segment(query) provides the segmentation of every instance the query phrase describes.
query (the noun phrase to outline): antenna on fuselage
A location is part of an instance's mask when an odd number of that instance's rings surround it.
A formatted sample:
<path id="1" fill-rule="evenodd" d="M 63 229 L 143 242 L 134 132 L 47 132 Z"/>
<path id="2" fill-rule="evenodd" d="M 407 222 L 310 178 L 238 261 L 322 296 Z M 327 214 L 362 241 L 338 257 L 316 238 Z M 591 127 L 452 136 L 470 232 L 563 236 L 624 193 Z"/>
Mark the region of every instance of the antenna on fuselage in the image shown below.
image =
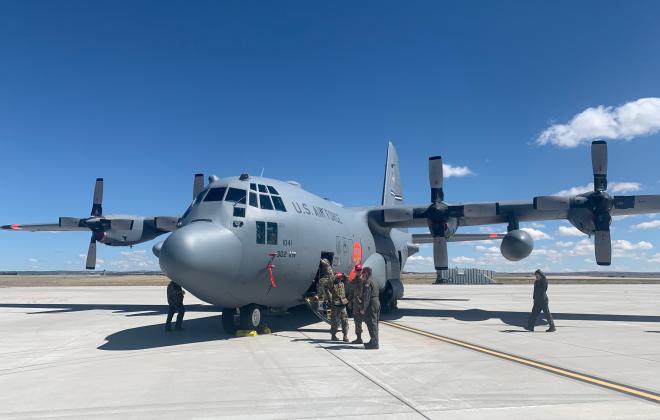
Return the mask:
<path id="1" fill-rule="evenodd" d="M 265 170 L 265 167 L 263 167 L 261 172 L 260 177 L 264 177 L 263 176 Z"/>

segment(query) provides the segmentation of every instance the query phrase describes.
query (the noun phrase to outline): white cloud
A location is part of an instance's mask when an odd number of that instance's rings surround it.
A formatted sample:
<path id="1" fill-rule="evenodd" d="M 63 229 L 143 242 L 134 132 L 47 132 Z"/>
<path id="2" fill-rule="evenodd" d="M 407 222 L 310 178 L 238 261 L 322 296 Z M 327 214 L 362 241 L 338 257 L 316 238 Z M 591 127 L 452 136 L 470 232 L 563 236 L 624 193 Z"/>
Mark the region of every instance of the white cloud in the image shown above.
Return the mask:
<path id="1" fill-rule="evenodd" d="M 653 248 L 652 244 L 646 241 L 641 241 L 637 243 L 632 243 L 626 240 L 612 240 L 612 246 L 613 250 L 627 251 L 638 250 L 648 250 Z"/>
<path id="2" fill-rule="evenodd" d="M 551 260 L 556 263 L 562 259 L 562 255 L 559 251 L 551 249 L 543 248 L 537 248 L 532 251 L 531 257 L 541 256 L 546 259 Z"/>
<path id="3" fill-rule="evenodd" d="M 649 262 L 656 263 L 660 263 L 660 253 L 655 253 L 652 258 L 649 259 Z"/>
<path id="4" fill-rule="evenodd" d="M 574 227 L 560 226 L 558 229 L 557 234 L 561 236 L 574 236 L 579 237 L 584 236 L 584 233 L 583 233 L 576 228 Z"/>
<path id="5" fill-rule="evenodd" d="M 435 271 L 435 266 L 433 261 L 433 257 L 417 255 L 413 255 L 408 258 L 405 265 L 404 270 L 412 272 L 426 272 Z"/>
<path id="6" fill-rule="evenodd" d="M 635 192 L 641 190 L 641 184 L 636 182 L 608 182 L 608 193 L 622 193 Z M 575 186 L 565 190 L 562 190 L 554 194 L 558 196 L 572 196 L 580 194 L 594 190 L 594 183 L 590 183 L 582 186 Z"/>
<path id="7" fill-rule="evenodd" d="M 556 246 L 560 248 L 570 248 L 574 246 L 574 242 L 568 241 L 559 241 L 555 243 Z"/>
<path id="8" fill-rule="evenodd" d="M 520 229 L 526 232 L 531 236 L 533 240 L 547 240 L 552 239 L 552 237 L 544 232 L 540 230 L 532 228 L 522 228 Z"/>
<path id="9" fill-rule="evenodd" d="M 604 106 L 591 107 L 574 116 L 567 124 L 555 124 L 549 127 L 538 136 L 536 143 L 540 145 L 552 144 L 561 147 L 571 148 L 595 139 L 630 140 L 635 137 L 651 135 L 660 130 L 660 98 L 650 97 L 626 103 L 618 107 Z"/>
<path id="10" fill-rule="evenodd" d="M 453 258 L 452 257 L 451 261 L 456 264 L 464 264 L 473 263 L 477 260 L 474 258 L 462 256 L 458 256 Z"/>
<path id="11" fill-rule="evenodd" d="M 36 258 L 30 257 L 32 258 L 28 258 L 28 261 L 32 263 L 37 263 L 39 260 Z"/>
<path id="12" fill-rule="evenodd" d="M 647 222 L 643 222 L 632 226 L 633 229 L 639 229 L 643 230 L 654 229 L 660 228 L 660 220 L 652 220 L 654 221 Z"/>
<path id="13" fill-rule="evenodd" d="M 594 255 L 594 246 L 590 239 L 584 239 L 576 243 L 575 247 L 569 253 L 572 255 Z"/>
<path id="14" fill-rule="evenodd" d="M 499 248 L 495 246 L 487 247 L 480 245 L 475 246 L 475 251 L 482 253 L 498 254 L 500 253 L 500 249 Z"/>
<path id="15" fill-rule="evenodd" d="M 137 250 L 133 251 L 121 251 L 118 256 L 109 261 L 107 265 L 112 268 L 120 271 L 141 270 L 157 270 L 159 266 L 157 260 L 149 253 L 144 250 Z"/>
<path id="16" fill-rule="evenodd" d="M 456 177 L 463 177 L 475 174 L 466 166 L 453 166 L 449 164 L 443 164 L 443 175 L 445 178 Z"/>

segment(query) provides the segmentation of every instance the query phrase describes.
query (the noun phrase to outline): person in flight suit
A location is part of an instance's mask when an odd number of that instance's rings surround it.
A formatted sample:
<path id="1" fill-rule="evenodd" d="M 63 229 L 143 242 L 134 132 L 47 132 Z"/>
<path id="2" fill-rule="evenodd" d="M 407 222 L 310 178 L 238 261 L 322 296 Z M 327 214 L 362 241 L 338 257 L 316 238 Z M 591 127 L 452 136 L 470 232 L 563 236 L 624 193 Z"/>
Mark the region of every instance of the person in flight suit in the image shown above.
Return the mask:
<path id="1" fill-rule="evenodd" d="M 548 283 L 545 275 L 539 268 L 535 272 L 536 279 L 534 283 L 533 302 L 533 307 L 526 327 L 524 328 L 530 331 L 534 331 L 534 327 L 537 319 L 541 311 L 543 311 L 550 326 L 546 332 L 552 332 L 556 331 L 554 321 L 548 305 L 549 301 L 547 294 Z"/>
<path id="2" fill-rule="evenodd" d="M 348 279 L 341 272 L 337 272 L 334 280 L 329 291 L 332 311 L 331 312 L 331 340 L 336 341 L 338 340 L 336 335 L 340 322 L 342 329 L 343 337 L 342 342 L 348 342 L 348 329 L 349 331 L 348 318 L 346 308 L 348 301 L 345 294 L 345 281 Z"/>
<path id="3" fill-rule="evenodd" d="M 165 329 L 168 332 L 172 330 L 171 325 L 172 319 L 175 312 L 177 313 L 177 318 L 175 324 L 175 330 L 179 331 L 183 331 L 182 323 L 185 312 L 183 301 L 185 292 L 178 284 L 171 280 L 167 287 L 167 298 L 169 307 L 167 317 Z"/>
<path id="4" fill-rule="evenodd" d="M 371 267 L 363 267 L 361 275 L 364 284 L 363 287 L 363 301 L 364 317 L 370 336 L 370 341 L 364 344 L 365 349 L 379 349 L 378 324 L 380 311 L 379 286 L 373 277 Z"/>
<path id="5" fill-rule="evenodd" d="M 350 343 L 354 344 L 363 344 L 361 336 L 363 330 L 361 325 L 364 321 L 364 295 L 363 297 L 364 289 L 364 282 L 361 276 L 362 270 L 362 266 L 358 263 L 354 268 L 356 276 L 351 283 L 352 292 L 349 298 L 349 304 L 351 305 L 355 325 L 355 329 L 357 338 Z"/>

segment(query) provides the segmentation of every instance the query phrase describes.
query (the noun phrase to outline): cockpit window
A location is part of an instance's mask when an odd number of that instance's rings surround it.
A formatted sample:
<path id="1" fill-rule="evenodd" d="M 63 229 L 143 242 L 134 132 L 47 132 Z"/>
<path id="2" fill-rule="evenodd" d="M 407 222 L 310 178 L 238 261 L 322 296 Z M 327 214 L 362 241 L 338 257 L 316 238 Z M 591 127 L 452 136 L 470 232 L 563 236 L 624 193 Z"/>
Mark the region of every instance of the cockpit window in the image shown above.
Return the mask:
<path id="1" fill-rule="evenodd" d="M 258 185 L 259 191 L 259 192 L 263 193 L 267 193 L 268 192 L 265 185 L 260 184 Z"/>
<path id="2" fill-rule="evenodd" d="M 257 190 L 256 185 L 255 183 L 250 183 L 250 190 L 256 191 Z"/>
<path id="3" fill-rule="evenodd" d="M 253 207 L 257 207 L 258 208 L 257 194 L 253 192 L 250 192 L 249 197 L 249 205 Z"/>
<path id="4" fill-rule="evenodd" d="M 278 241 L 278 227 L 277 223 L 266 222 L 266 241 L 268 245 L 277 245 Z"/>
<path id="5" fill-rule="evenodd" d="M 203 201 L 206 202 L 218 201 L 222 201 L 223 198 L 227 189 L 226 187 L 219 187 L 217 188 L 211 188 L 208 192 L 206 196 Z"/>
<path id="6" fill-rule="evenodd" d="M 267 186 L 268 189 L 271 194 L 279 195 L 279 194 L 275 188 L 271 186 Z"/>
<path id="7" fill-rule="evenodd" d="M 232 202 L 236 202 L 240 204 L 245 204 L 246 202 L 246 194 L 247 194 L 246 190 L 234 188 L 229 188 L 227 194 L 225 198 L 225 201 Z"/>
<path id="8" fill-rule="evenodd" d="M 265 194 L 261 194 L 259 195 L 260 205 L 261 209 L 273 210 L 273 205 L 269 196 L 270 195 Z"/>
<path id="9" fill-rule="evenodd" d="M 273 195 L 272 198 L 275 209 L 279 211 L 285 212 L 287 211 L 283 201 L 280 196 Z"/>

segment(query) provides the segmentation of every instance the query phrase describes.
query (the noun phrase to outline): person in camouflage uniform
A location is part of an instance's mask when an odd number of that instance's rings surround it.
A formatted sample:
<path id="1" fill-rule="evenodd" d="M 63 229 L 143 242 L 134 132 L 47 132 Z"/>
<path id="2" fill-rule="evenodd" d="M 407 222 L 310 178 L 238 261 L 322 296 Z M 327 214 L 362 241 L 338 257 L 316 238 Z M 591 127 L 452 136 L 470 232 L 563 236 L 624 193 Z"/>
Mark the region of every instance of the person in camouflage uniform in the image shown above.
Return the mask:
<path id="1" fill-rule="evenodd" d="M 330 293 L 329 292 L 331 285 L 334 280 L 334 273 L 330 263 L 327 259 L 323 258 L 321 261 L 321 277 L 320 277 L 317 289 L 317 298 L 319 305 L 319 312 L 322 312 L 322 308 L 325 307 L 327 319 L 330 319 L 331 315 Z"/>
<path id="2" fill-rule="evenodd" d="M 367 325 L 371 339 L 368 343 L 364 343 L 364 347 L 367 349 L 379 349 L 379 317 L 380 311 L 379 286 L 372 274 L 372 269 L 369 267 L 364 267 L 362 271 L 363 289 L 363 306 L 365 317 L 365 322 Z"/>
<path id="3" fill-rule="evenodd" d="M 348 332 L 349 328 L 348 321 L 348 317 L 346 307 L 348 303 L 345 292 L 345 283 L 347 279 L 341 272 L 337 272 L 335 278 L 328 291 L 330 295 L 331 305 L 331 340 L 335 341 L 339 340 L 336 335 L 340 322 L 341 324 L 343 336 L 342 341 L 344 342 L 348 342 Z"/>
<path id="4" fill-rule="evenodd" d="M 364 321 L 364 304 L 363 300 L 364 286 L 364 282 L 361 276 L 362 268 L 361 264 L 356 264 L 354 270 L 355 270 L 356 276 L 351 283 L 352 292 L 351 293 L 349 304 L 351 306 L 355 325 L 355 330 L 357 338 L 350 343 L 354 344 L 364 344 L 361 337 L 362 331 L 362 325 Z"/>

